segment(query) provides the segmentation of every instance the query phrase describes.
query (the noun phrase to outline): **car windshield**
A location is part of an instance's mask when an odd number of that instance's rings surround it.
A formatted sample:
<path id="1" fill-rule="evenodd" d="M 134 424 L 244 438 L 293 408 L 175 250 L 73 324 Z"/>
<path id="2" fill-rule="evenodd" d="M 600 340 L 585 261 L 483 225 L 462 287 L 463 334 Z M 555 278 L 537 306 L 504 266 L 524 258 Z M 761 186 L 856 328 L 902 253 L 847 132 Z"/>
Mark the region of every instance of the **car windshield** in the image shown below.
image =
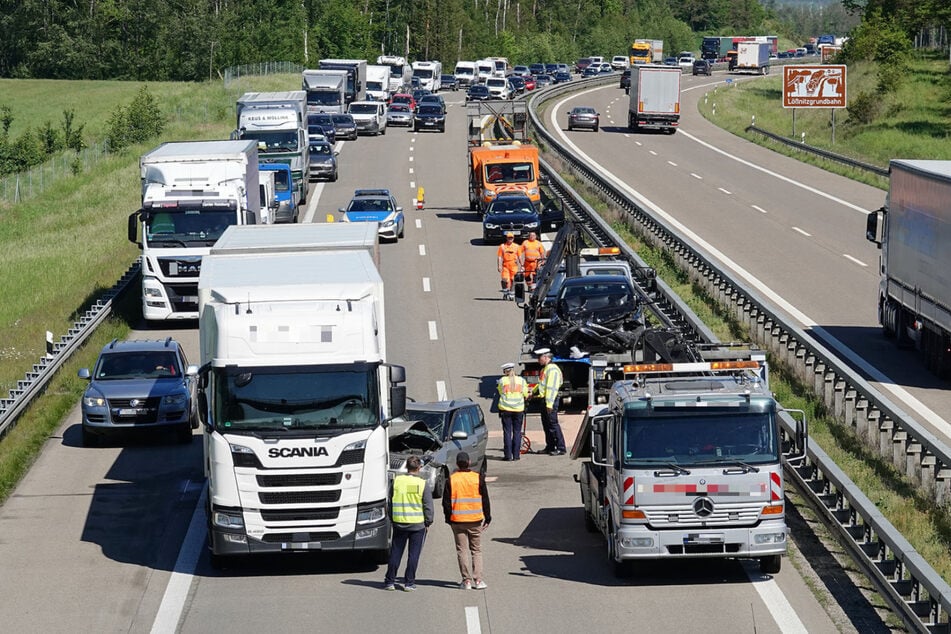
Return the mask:
<path id="1" fill-rule="evenodd" d="M 578 115 L 591 115 L 595 114 L 594 109 L 589 107 L 578 107 L 573 109 L 573 114 Z"/>
<path id="2" fill-rule="evenodd" d="M 568 311 L 577 311 L 590 312 L 610 308 L 617 308 L 626 305 L 633 307 L 632 290 L 626 283 L 593 283 L 575 284 L 565 287 L 562 292 L 562 302 Z"/>
<path id="3" fill-rule="evenodd" d="M 182 370 L 177 361 L 175 353 L 171 351 L 132 351 L 128 352 L 114 352 L 101 355 L 94 377 L 98 380 L 115 380 L 148 378 L 155 379 L 181 377 Z"/>
<path id="4" fill-rule="evenodd" d="M 214 388 L 213 419 L 216 430 L 227 433 L 293 432 L 298 431 L 334 434 L 354 428 L 373 428 L 379 423 L 378 381 L 375 369 L 368 365 L 354 364 L 346 366 L 312 366 L 241 368 L 233 367 L 213 368 L 213 384 Z"/>
<path id="5" fill-rule="evenodd" d="M 417 113 L 424 115 L 437 115 L 442 114 L 442 108 L 437 105 L 426 104 L 428 105 L 423 105 L 418 108 Z"/>
<path id="6" fill-rule="evenodd" d="M 230 225 L 236 224 L 236 212 L 230 209 L 188 208 L 179 207 L 172 209 L 158 209 L 148 212 L 145 216 L 145 240 L 151 247 L 166 247 L 211 246 Z"/>
<path id="7" fill-rule="evenodd" d="M 527 198 L 519 198 L 513 200 L 501 199 L 495 201 L 491 203 L 487 210 L 487 215 L 523 213 L 533 213 L 535 210 L 531 201 Z"/>
<path id="8" fill-rule="evenodd" d="M 392 206 L 387 198 L 356 198 L 351 201 L 348 211 L 353 212 L 369 211 L 374 212 L 387 212 L 392 210 Z"/>
<path id="9" fill-rule="evenodd" d="M 422 421 L 432 433 L 442 440 L 444 433 L 448 412 L 442 412 L 424 411 L 408 409 L 405 417 L 408 419 Z"/>
<path id="10" fill-rule="evenodd" d="M 326 114 L 312 114 L 308 116 L 308 126 L 315 125 L 329 127 L 333 127 L 333 119 L 330 115 Z"/>
<path id="11" fill-rule="evenodd" d="M 332 156 L 333 151 L 330 145 L 322 143 L 323 144 L 314 144 L 310 145 L 310 153 L 313 157 L 315 155 L 322 156 Z"/>
<path id="12" fill-rule="evenodd" d="M 647 418 L 630 413 L 625 416 L 623 432 L 624 465 L 628 467 L 645 467 L 672 463 L 681 467 L 692 467 L 725 464 L 761 464 L 774 463 L 779 460 L 777 435 L 771 413 L 742 411 L 735 407 L 718 407 L 712 402 L 704 411 L 704 416 L 660 413 Z"/>
<path id="13" fill-rule="evenodd" d="M 534 181 L 534 171 L 532 163 L 524 162 L 526 163 L 514 163 L 488 164 L 485 169 L 486 171 L 486 180 L 490 183 L 515 183 L 530 182 Z"/>
<path id="14" fill-rule="evenodd" d="M 391 112 L 411 112 L 408 104 L 399 102 L 401 103 L 394 103 L 390 105 L 389 110 Z"/>
<path id="15" fill-rule="evenodd" d="M 352 126 L 354 123 L 352 116 L 345 114 L 337 114 L 332 116 L 333 122 L 338 125 L 348 125 Z"/>
<path id="16" fill-rule="evenodd" d="M 375 104 L 371 104 L 351 103 L 350 108 L 350 113 L 361 114 L 376 114 L 378 110 L 378 106 Z"/>
<path id="17" fill-rule="evenodd" d="M 285 170 L 265 170 L 273 173 L 275 180 L 275 189 L 280 192 L 284 192 L 289 191 L 290 185 L 290 179 L 291 177 L 289 172 Z M 310 152 L 314 152 L 312 148 Z"/>
<path id="18" fill-rule="evenodd" d="M 418 68 L 413 70 L 413 76 L 422 79 L 429 79 L 433 77 L 433 69 L 428 69 Z"/>
<path id="19" fill-rule="evenodd" d="M 338 91 L 308 91 L 307 96 L 307 102 L 309 105 L 324 106 L 339 106 L 341 103 L 341 93 Z"/>

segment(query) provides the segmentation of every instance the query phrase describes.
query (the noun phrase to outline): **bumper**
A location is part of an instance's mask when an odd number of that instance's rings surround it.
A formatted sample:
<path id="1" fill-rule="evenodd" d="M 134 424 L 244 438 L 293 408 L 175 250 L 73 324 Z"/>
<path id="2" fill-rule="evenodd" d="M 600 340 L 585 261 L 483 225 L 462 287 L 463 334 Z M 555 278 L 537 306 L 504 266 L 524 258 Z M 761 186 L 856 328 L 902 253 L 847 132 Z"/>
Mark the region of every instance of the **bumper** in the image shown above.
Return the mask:
<path id="1" fill-rule="evenodd" d="M 193 284 L 189 282 L 165 285 L 153 277 L 143 277 L 143 283 L 142 310 L 144 318 L 148 321 L 176 321 L 197 320 L 199 316 L 198 312 L 197 281 Z"/>
<path id="2" fill-rule="evenodd" d="M 395 222 L 392 226 L 385 226 L 381 225 L 378 231 L 379 238 L 383 238 L 395 240 L 398 238 L 398 226 Z"/>
<path id="3" fill-rule="evenodd" d="M 413 121 L 412 116 L 401 118 L 392 118 L 388 119 L 388 125 L 403 126 L 408 126 L 412 125 Z"/>
<path id="4" fill-rule="evenodd" d="M 222 556 L 299 552 L 362 551 L 383 551 L 389 549 L 390 537 L 389 523 L 385 520 L 375 524 L 357 528 L 356 532 L 343 536 L 330 539 L 312 539 L 322 537 L 321 533 L 304 529 L 291 533 L 276 533 L 263 540 L 250 537 L 243 531 L 226 530 L 216 526 L 209 526 L 210 549 L 213 554 Z M 281 541 L 285 536 L 288 541 Z"/>
<path id="5" fill-rule="evenodd" d="M 295 215 L 289 201 L 282 201 L 279 205 L 278 209 L 274 215 L 273 221 L 276 223 L 281 222 L 292 222 Z"/>
<path id="6" fill-rule="evenodd" d="M 380 130 L 380 125 L 375 121 L 365 121 L 367 122 L 357 121 L 357 134 L 377 134 Z"/>
<path id="7" fill-rule="evenodd" d="M 788 529 L 783 521 L 770 520 L 751 528 L 693 528 L 678 530 L 657 531 L 645 526 L 622 526 L 618 532 L 618 557 L 624 560 L 675 558 L 721 558 L 728 557 L 751 558 L 786 554 Z"/>
<path id="8" fill-rule="evenodd" d="M 318 165 L 312 164 L 310 168 L 310 180 L 327 179 L 331 178 L 335 175 L 337 170 L 335 166 L 320 164 Z"/>

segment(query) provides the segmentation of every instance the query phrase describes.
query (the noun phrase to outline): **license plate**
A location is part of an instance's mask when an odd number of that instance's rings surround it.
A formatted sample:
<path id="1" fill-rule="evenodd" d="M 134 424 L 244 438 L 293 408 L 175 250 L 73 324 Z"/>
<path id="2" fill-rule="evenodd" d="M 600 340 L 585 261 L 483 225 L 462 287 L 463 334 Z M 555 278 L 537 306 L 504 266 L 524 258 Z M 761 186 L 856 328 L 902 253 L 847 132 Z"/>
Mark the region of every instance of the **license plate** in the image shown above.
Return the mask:
<path id="1" fill-rule="evenodd" d="M 282 543 L 282 550 L 310 550 L 312 549 L 317 550 L 321 549 L 321 542 L 295 542 L 291 543 Z"/>
<path id="2" fill-rule="evenodd" d="M 133 417 L 138 415 L 138 409 L 134 408 L 121 408 L 117 412 L 118 416 L 127 417 Z"/>
<path id="3" fill-rule="evenodd" d="M 724 543 L 723 535 L 721 534 L 697 533 L 699 534 L 688 534 L 684 536 L 683 541 L 684 545 L 713 544 L 720 544 Z"/>
<path id="4" fill-rule="evenodd" d="M 185 303 L 197 303 L 198 301 L 198 297 L 196 296 L 181 296 L 181 301 Z"/>

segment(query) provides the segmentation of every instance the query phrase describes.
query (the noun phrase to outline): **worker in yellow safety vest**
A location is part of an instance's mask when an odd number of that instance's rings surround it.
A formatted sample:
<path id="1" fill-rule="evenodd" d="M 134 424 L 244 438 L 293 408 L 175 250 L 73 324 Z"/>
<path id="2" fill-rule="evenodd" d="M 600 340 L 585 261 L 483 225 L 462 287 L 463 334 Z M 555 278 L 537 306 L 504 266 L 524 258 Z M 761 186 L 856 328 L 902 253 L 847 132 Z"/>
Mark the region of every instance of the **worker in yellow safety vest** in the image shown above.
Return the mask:
<path id="1" fill-rule="evenodd" d="M 503 447 L 504 461 L 519 460 L 521 452 L 521 433 L 525 412 L 525 402 L 529 395 L 528 383 L 520 376 L 515 373 L 515 363 L 508 362 L 502 365 L 503 376 L 497 381 L 497 389 L 499 396 L 498 406 L 503 432 Z"/>
<path id="2" fill-rule="evenodd" d="M 548 347 L 534 351 L 543 369 L 536 388 L 537 396 L 543 400 L 541 414 L 542 424 L 546 439 L 546 447 L 540 452 L 556 456 L 566 454 L 566 447 L 562 431 L 558 419 L 558 411 L 560 400 L 560 391 L 563 381 L 563 374 L 559 367 L 552 362 L 552 352 Z"/>
<path id="3" fill-rule="evenodd" d="M 398 475 L 391 481 L 388 510 L 393 528 L 390 557 L 384 581 L 384 590 L 396 590 L 396 575 L 407 543 L 409 544 L 403 589 L 408 592 L 416 590 L 416 572 L 421 552 L 428 529 L 434 518 L 434 508 L 432 490 L 428 482 L 419 475 L 422 463 L 418 456 L 410 456 L 406 463 L 407 473 Z"/>
<path id="4" fill-rule="evenodd" d="M 445 484 L 442 500 L 443 509 L 446 521 L 451 527 L 453 532 L 458 564 L 462 579 L 459 585 L 460 589 L 485 589 L 487 585 L 483 577 L 483 560 L 481 548 L 481 535 L 491 522 L 490 502 L 486 486 L 484 470 L 477 473 L 470 470 L 470 458 L 467 452 L 462 451 L 457 454 L 456 461 L 457 471 L 452 474 Z M 471 573 L 469 564 L 471 556 Z"/>

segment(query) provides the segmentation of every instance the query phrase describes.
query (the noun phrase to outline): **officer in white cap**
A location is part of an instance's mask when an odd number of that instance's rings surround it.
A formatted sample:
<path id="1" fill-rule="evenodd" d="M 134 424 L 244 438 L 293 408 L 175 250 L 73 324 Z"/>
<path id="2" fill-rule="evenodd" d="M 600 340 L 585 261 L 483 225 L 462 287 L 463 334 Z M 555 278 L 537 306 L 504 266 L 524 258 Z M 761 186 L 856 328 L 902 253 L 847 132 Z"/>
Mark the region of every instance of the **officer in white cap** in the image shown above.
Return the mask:
<path id="1" fill-rule="evenodd" d="M 546 447 L 539 453 L 545 453 L 556 456 L 566 454 L 566 447 L 562 431 L 558 419 L 558 410 L 560 399 L 560 391 L 563 381 L 563 375 L 559 367 L 552 362 L 552 351 L 548 348 L 542 348 L 534 351 L 542 368 L 538 383 L 535 389 L 537 396 L 543 400 L 541 412 L 542 424 L 546 439 Z"/>
<path id="2" fill-rule="evenodd" d="M 498 379 L 497 386 L 499 397 L 498 407 L 503 430 L 503 461 L 519 460 L 521 452 L 521 442 L 526 400 L 530 394 L 527 382 L 515 372 L 515 363 L 507 362 L 501 365 L 503 376 Z"/>

